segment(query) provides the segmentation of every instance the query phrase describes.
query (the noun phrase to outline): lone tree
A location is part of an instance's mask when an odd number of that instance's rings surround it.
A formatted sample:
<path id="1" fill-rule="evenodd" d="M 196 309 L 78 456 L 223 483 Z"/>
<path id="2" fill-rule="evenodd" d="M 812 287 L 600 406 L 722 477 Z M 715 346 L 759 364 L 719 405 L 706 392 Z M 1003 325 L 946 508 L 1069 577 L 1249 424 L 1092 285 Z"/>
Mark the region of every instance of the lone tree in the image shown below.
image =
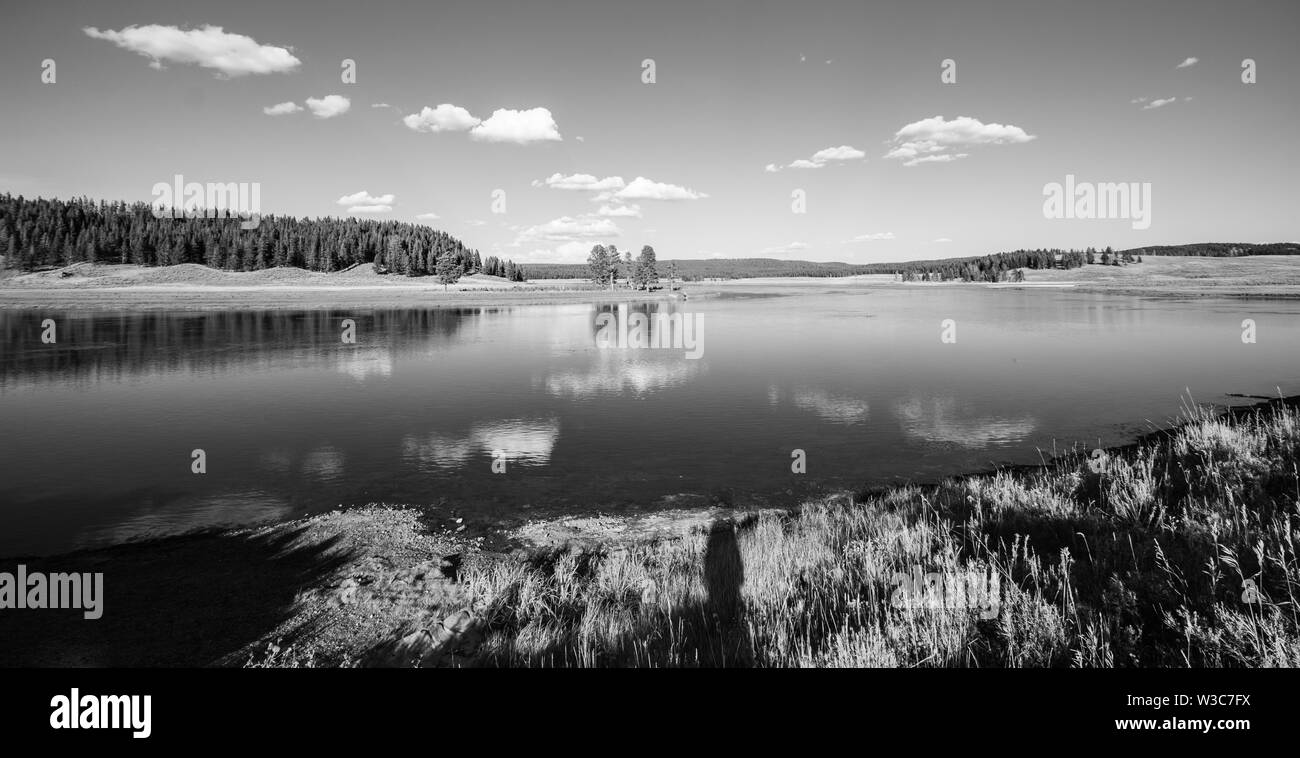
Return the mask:
<path id="1" fill-rule="evenodd" d="M 647 245 L 642 248 L 641 253 L 637 260 L 633 276 L 634 286 L 638 289 L 648 289 L 653 285 L 657 285 L 659 280 L 656 264 L 656 254 L 651 246 Z"/>
<path id="2" fill-rule="evenodd" d="M 443 283 L 445 292 L 449 285 L 458 281 L 462 273 L 462 268 L 460 262 L 452 252 L 448 250 L 438 257 L 436 263 L 436 272 L 438 280 Z"/>

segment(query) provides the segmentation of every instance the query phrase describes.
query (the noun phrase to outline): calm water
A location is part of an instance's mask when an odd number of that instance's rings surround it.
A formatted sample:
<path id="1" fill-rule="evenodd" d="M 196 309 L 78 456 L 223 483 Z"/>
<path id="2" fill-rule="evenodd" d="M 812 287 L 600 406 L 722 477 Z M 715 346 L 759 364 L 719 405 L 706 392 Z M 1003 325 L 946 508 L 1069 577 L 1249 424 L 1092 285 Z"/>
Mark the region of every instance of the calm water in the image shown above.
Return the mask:
<path id="1" fill-rule="evenodd" d="M 144 314 L 0 313 L 0 555 L 41 553 L 209 526 L 294 516 L 364 502 L 443 503 L 492 519 L 560 507 L 603 511 L 748 498 L 776 502 L 819 488 L 932 479 L 1004 462 L 1037 462 L 1042 451 L 1121 442 L 1174 418 L 1188 390 L 1197 401 L 1229 403 L 1225 393 L 1300 393 L 1300 302 L 1158 300 L 1045 291 L 964 289 L 838 290 L 832 285 L 780 297 L 746 292 L 676 304 L 633 304 L 633 310 L 671 309 L 703 318 L 703 355 L 690 361 L 683 350 L 597 349 L 595 321 L 607 304 L 454 309 Z M 41 344 L 41 320 L 58 321 L 58 343 Z M 1241 343 L 1242 319 L 1258 322 L 1258 344 Z M 940 343 L 940 321 L 956 320 L 957 344 Z M 807 452 L 807 475 L 791 474 L 791 450 Z M 191 450 L 206 451 L 207 474 L 191 474 Z M 357 344 L 341 342 L 341 323 L 356 320 Z M 503 451 L 507 471 L 492 473 L 493 451 Z"/>

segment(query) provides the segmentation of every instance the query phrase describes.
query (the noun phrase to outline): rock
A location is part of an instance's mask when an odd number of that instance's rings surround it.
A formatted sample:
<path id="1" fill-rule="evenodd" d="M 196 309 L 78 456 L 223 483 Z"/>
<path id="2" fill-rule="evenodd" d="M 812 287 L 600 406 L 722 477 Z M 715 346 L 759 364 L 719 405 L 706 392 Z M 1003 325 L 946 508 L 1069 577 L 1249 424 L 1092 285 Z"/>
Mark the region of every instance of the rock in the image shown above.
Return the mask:
<path id="1" fill-rule="evenodd" d="M 475 624 L 475 618 L 468 610 L 460 610 L 444 619 L 441 626 L 454 634 L 462 634 L 470 630 Z"/>

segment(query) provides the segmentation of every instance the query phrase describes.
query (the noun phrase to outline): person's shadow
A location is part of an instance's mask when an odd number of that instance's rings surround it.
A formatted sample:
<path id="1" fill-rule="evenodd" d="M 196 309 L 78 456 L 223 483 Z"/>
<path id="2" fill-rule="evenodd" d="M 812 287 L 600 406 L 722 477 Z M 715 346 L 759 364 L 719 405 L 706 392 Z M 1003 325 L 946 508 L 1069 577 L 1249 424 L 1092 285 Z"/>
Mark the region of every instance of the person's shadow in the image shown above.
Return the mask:
<path id="1" fill-rule="evenodd" d="M 707 595 L 705 607 L 705 622 L 711 637 L 717 641 L 717 647 L 710 645 L 710 664 L 717 666 L 752 666 L 754 659 L 741 589 L 744 582 L 744 566 L 737 538 L 737 529 L 733 523 L 719 521 L 714 524 L 708 538 L 704 561 L 704 578 Z"/>

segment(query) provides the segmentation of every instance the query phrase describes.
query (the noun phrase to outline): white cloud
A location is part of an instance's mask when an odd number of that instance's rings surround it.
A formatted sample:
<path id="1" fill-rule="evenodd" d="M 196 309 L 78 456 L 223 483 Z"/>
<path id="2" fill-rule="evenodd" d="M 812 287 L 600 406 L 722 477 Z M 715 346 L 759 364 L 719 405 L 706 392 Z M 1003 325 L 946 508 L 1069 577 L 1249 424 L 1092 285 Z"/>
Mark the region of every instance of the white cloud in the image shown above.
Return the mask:
<path id="1" fill-rule="evenodd" d="M 418 113 L 405 116 L 402 120 L 407 127 L 415 131 L 431 133 L 465 131 L 470 129 L 480 124 L 481 120 L 475 117 L 462 107 L 447 103 L 442 103 L 435 108 L 425 107 Z"/>
<path id="2" fill-rule="evenodd" d="M 592 246 L 590 242 L 570 241 L 558 245 L 552 248 L 538 248 L 522 254 L 508 256 L 517 263 L 586 263 Z"/>
<path id="3" fill-rule="evenodd" d="M 949 121 L 941 115 L 908 124 L 898 130 L 892 139 L 892 146 L 885 158 L 903 160 L 906 167 L 929 162 L 947 162 L 965 157 L 968 153 L 949 153 L 950 150 L 982 145 L 1015 144 L 1028 142 L 1037 138 L 1016 126 L 993 123 L 985 124 L 974 118 L 961 116 Z M 952 156 L 945 158 L 934 157 L 940 155 Z"/>
<path id="4" fill-rule="evenodd" d="M 629 217 L 640 218 L 642 214 L 638 205 L 633 204 L 623 205 L 616 205 L 604 204 L 597 210 L 597 215 L 611 217 Z"/>
<path id="5" fill-rule="evenodd" d="M 437 220 L 441 218 L 438 214 L 431 212 L 416 215 L 415 218 L 422 220 Z"/>
<path id="6" fill-rule="evenodd" d="M 527 110 L 497 109 L 490 117 L 473 128 L 470 133 L 472 139 L 487 142 L 508 142 L 522 145 L 542 141 L 561 141 L 562 139 L 551 112 L 547 108 L 538 107 Z"/>
<path id="7" fill-rule="evenodd" d="M 1171 103 L 1176 102 L 1177 98 L 1175 97 L 1170 97 L 1168 98 L 1161 98 L 1153 100 L 1143 106 L 1142 110 L 1149 110 L 1159 108 Z"/>
<path id="8" fill-rule="evenodd" d="M 847 242 L 877 241 L 886 240 L 892 240 L 897 238 L 893 232 L 882 232 L 878 233 L 873 233 L 857 235 Z"/>
<path id="9" fill-rule="evenodd" d="M 315 117 L 323 119 L 335 117 L 346 113 L 350 108 L 350 100 L 346 97 L 338 95 L 328 95 L 322 98 L 309 98 L 305 101 L 307 106 Z"/>
<path id="10" fill-rule="evenodd" d="M 812 161 L 824 163 L 831 161 L 840 161 L 861 159 L 865 157 L 865 153 L 862 151 L 847 145 L 842 145 L 838 147 L 832 147 L 821 150 L 815 153 L 812 157 Z"/>
<path id="11" fill-rule="evenodd" d="M 626 186 L 624 180 L 618 176 L 612 176 L 600 179 L 590 174 L 576 174 L 565 176 L 559 173 L 555 173 L 544 180 L 534 180 L 531 186 L 538 187 L 546 186 L 555 189 L 589 191 L 601 191 L 621 189 Z"/>
<path id="12" fill-rule="evenodd" d="M 707 198 L 707 194 L 699 192 L 677 185 L 655 182 L 644 177 L 639 176 L 624 188 L 614 193 L 614 197 L 623 200 L 691 200 Z"/>
<path id="13" fill-rule="evenodd" d="M 335 203 L 339 205 L 350 206 L 390 206 L 395 200 L 395 195 L 390 193 L 379 196 L 373 196 L 364 190 L 353 194 L 340 197 Z"/>
<path id="14" fill-rule="evenodd" d="M 906 162 L 904 165 L 909 166 L 932 162 L 939 163 L 951 162 L 968 156 L 968 153 L 957 153 L 955 154 L 945 153 L 936 154 L 919 157 Z"/>
<path id="15" fill-rule="evenodd" d="M 792 242 L 787 245 L 770 247 L 761 250 L 763 254 L 784 254 L 793 253 L 805 250 L 808 246 L 802 242 Z"/>
<path id="16" fill-rule="evenodd" d="M 275 105 L 263 108 L 264 114 L 274 116 L 287 115 L 302 111 L 302 107 L 291 101 L 287 101 Z"/>
<path id="17" fill-rule="evenodd" d="M 395 107 L 387 103 L 372 103 L 370 107 L 373 108 L 392 108 Z"/>
<path id="18" fill-rule="evenodd" d="M 1182 63 L 1178 64 L 1176 68 L 1180 69 L 1184 68 L 1188 68 L 1196 64 L 1200 60 L 1196 57 L 1187 57 Z"/>
<path id="19" fill-rule="evenodd" d="M 835 147 L 829 147 L 818 151 L 807 159 L 797 159 L 788 164 L 787 168 L 806 169 L 814 169 L 821 168 L 834 162 L 860 160 L 865 157 L 865 153 L 859 149 L 846 145 Z M 772 172 L 780 171 L 780 167 L 775 164 L 769 164 L 765 167 L 765 171 Z"/>
<path id="20" fill-rule="evenodd" d="M 464 222 L 469 226 L 474 227 L 479 227 L 484 226 L 488 223 L 482 220 L 476 219 L 469 219 Z"/>
<path id="21" fill-rule="evenodd" d="M 587 240 L 621 236 L 622 230 L 610 219 L 589 215 L 574 217 L 564 216 L 545 223 L 527 228 L 517 238 L 515 245 L 531 242 L 566 242 L 578 240 Z"/>
<path id="22" fill-rule="evenodd" d="M 933 240 L 932 243 L 949 243 L 953 241 L 950 238 L 942 237 Z"/>
<path id="23" fill-rule="evenodd" d="M 253 74 L 283 73 L 296 69 L 302 63 L 287 48 L 260 44 L 248 36 L 223 32 L 223 27 L 207 25 L 196 29 L 183 30 L 177 27 L 152 24 L 144 26 L 130 25 L 118 31 L 83 27 L 83 32 L 92 38 L 110 41 L 117 46 L 152 59 L 150 66 L 162 70 L 164 61 L 185 64 L 193 64 L 218 71 L 220 76 L 230 78 Z"/>

